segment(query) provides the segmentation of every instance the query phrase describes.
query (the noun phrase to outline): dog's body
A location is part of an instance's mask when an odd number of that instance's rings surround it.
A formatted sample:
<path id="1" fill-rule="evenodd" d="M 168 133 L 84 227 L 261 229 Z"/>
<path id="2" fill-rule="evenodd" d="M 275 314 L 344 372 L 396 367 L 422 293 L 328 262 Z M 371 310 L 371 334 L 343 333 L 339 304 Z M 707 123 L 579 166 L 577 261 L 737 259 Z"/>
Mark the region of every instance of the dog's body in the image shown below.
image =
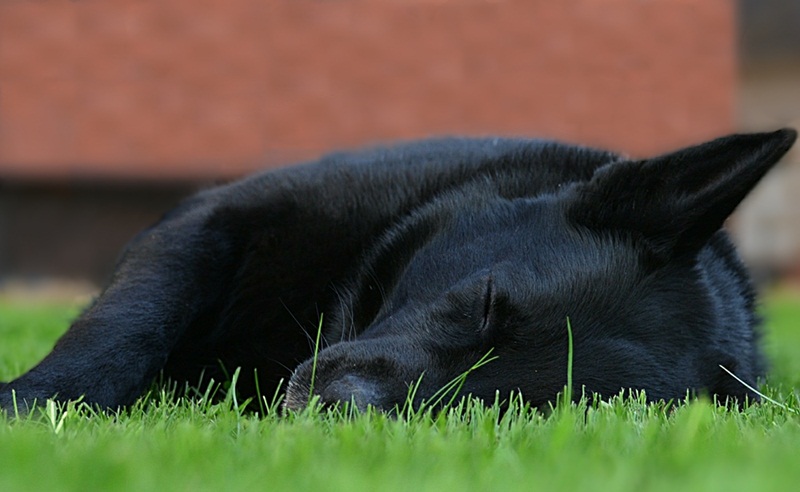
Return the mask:
<path id="1" fill-rule="evenodd" d="M 469 374 L 460 393 L 491 400 L 516 389 L 535 406 L 551 401 L 567 381 L 568 318 L 574 337 L 574 389 L 611 396 L 626 388 L 643 389 L 650 400 L 682 398 L 689 391 L 705 391 L 723 398 L 757 398 L 719 368 L 724 366 L 752 385 L 762 370 L 752 289 L 745 271 L 720 226 L 759 179 L 792 145 L 796 133 L 785 130 L 776 133 L 731 136 L 651 160 L 631 162 L 611 153 L 544 141 L 452 139 L 427 141 L 361 153 L 330 155 L 319 162 L 259 175 L 195 195 L 132 241 L 105 291 L 74 323 L 49 356 L 27 373 L 0 388 L 0 408 L 45 398 L 76 399 L 111 408 L 132 403 L 161 371 L 178 380 L 223 379 L 240 366 L 239 391 L 255 391 L 255 368 L 261 394 L 272 395 L 281 379 L 289 380 L 286 402 L 293 409 L 305 404 L 312 389 L 326 403 L 346 401 L 388 409 L 405 401 L 410 384 L 420 381 L 416 401 L 425 400 L 488 353 L 497 358 Z M 310 360 L 320 319 L 323 343 L 314 368 Z"/>

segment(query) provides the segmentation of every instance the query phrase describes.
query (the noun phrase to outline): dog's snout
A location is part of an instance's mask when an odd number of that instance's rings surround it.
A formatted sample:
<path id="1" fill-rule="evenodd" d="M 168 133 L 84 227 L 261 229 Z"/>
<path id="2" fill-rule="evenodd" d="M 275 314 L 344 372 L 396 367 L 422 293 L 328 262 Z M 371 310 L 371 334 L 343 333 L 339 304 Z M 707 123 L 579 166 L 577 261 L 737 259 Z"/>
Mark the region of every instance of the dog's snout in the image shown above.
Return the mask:
<path id="1" fill-rule="evenodd" d="M 345 375 L 330 382 L 319 392 L 320 398 L 322 403 L 332 405 L 338 403 L 348 403 L 355 406 L 361 410 L 365 410 L 369 404 L 375 406 L 379 405 L 381 395 L 377 384 L 355 375 Z"/>

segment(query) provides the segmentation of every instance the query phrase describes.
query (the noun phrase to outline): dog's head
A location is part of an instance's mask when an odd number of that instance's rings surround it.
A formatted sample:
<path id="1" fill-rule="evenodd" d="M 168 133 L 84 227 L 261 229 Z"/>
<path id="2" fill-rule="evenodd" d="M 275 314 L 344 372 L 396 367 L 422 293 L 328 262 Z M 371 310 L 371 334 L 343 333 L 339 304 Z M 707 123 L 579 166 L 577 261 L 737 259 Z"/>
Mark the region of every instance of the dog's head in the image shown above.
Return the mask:
<path id="1" fill-rule="evenodd" d="M 710 389 L 719 364 L 735 366 L 747 377 L 757 371 L 757 356 L 754 346 L 748 281 L 725 236 L 717 231 L 743 198 L 791 146 L 797 135 L 791 129 L 773 133 L 731 136 L 648 160 L 621 160 L 599 168 L 589 181 L 566 184 L 554 192 L 526 198 L 502 198 L 484 183 L 475 183 L 423 208 L 389 232 L 369 258 L 337 325 L 353 337 L 328 347 L 296 369 L 287 392 L 287 407 L 304 406 L 312 389 L 325 404 L 346 401 L 388 409 L 405 403 L 413 386 L 413 403 L 470 395 L 489 400 L 518 391 L 535 406 L 551 401 L 567 382 L 568 322 L 572 329 L 574 345 L 574 387 L 609 396 L 624 388 L 647 388 L 649 398 L 678 398 L 688 389 Z M 452 394 L 439 399 L 445 386 Z"/>

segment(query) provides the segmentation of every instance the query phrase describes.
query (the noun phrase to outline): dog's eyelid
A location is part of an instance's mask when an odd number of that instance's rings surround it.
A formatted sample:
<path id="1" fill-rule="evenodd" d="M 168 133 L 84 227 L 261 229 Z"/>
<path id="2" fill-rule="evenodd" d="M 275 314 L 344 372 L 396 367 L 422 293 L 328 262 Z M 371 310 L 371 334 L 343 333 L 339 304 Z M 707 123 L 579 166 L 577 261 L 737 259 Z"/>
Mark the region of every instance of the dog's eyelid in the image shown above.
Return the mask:
<path id="1" fill-rule="evenodd" d="M 495 288 L 493 276 L 489 275 L 486 282 L 486 287 L 484 293 L 484 302 L 481 329 L 482 333 L 486 332 L 490 326 L 492 319 L 493 308 L 496 298 L 496 288 Z"/>

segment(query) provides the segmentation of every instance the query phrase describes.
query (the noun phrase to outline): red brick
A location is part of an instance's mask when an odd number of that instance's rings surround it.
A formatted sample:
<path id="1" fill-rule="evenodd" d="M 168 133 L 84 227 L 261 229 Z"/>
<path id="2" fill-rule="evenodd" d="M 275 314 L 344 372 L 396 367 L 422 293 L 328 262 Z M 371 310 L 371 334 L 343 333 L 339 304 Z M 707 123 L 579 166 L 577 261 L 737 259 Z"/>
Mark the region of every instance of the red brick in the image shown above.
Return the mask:
<path id="1" fill-rule="evenodd" d="M 255 0 L 142 2 L 138 0 L 100 0 L 31 2 L 8 0 L 0 3 L 0 175 L 98 176 L 163 178 L 234 175 L 250 169 L 345 146 L 439 134 L 503 134 L 547 136 L 616 148 L 635 154 L 648 153 L 714 136 L 732 130 L 735 65 L 733 1 L 729 0 L 581 0 L 563 3 L 543 0 L 486 0 L 442 1 L 344 0 L 328 2 L 309 0 Z"/>

